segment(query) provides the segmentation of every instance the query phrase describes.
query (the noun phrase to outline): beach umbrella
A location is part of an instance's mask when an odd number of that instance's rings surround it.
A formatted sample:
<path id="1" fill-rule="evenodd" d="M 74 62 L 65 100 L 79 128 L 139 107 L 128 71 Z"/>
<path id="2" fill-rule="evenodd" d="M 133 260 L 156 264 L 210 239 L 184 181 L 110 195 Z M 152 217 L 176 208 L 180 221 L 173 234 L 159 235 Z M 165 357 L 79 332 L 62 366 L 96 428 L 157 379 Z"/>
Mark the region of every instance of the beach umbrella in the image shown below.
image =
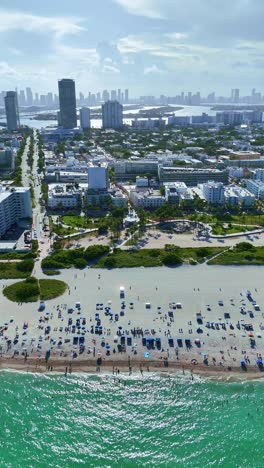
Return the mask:
<path id="1" fill-rule="evenodd" d="M 259 333 L 258 333 L 255 335 L 259 338 L 261 338 L 263 336 Z"/>
<path id="2" fill-rule="evenodd" d="M 260 359 L 259 357 L 256 361 L 257 364 L 263 364 L 261 357 Z"/>
<path id="3" fill-rule="evenodd" d="M 124 327 L 121 326 L 119 326 L 118 329 L 120 330 Z"/>
<path id="4" fill-rule="evenodd" d="M 145 358 L 149 358 L 150 357 L 150 353 L 146 352 L 145 351 L 144 356 Z"/>
<path id="5" fill-rule="evenodd" d="M 110 349 L 112 347 L 108 344 L 107 343 L 105 347 L 107 348 L 105 349 Z"/>
<path id="6" fill-rule="evenodd" d="M 252 333 L 248 333 L 248 337 L 254 337 L 254 334 Z"/>

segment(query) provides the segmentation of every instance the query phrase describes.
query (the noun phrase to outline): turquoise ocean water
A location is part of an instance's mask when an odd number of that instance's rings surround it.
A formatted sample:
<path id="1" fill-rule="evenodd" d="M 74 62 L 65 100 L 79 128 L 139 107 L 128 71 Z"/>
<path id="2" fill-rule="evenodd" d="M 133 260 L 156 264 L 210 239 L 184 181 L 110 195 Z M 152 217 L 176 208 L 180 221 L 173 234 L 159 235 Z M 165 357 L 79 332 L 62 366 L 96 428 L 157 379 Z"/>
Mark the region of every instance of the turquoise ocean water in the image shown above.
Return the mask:
<path id="1" fill-rule="evenodd" d="M 205 381 L 190 381 L 189 377 L 167 377 L 150 374 L 143 376 L 121 376 L 119 380 L 110 375 L 72 375 L 67 377 L 55 375 L 38 375 L 0 372 L 0 467 L 72 467 L 76 466 L 99 467 L 202 467 L 206 465 L 230 467 L 264 467 L 263 437 L 264 433 L 264 382 L 238 383 L 220 383 Z"/>

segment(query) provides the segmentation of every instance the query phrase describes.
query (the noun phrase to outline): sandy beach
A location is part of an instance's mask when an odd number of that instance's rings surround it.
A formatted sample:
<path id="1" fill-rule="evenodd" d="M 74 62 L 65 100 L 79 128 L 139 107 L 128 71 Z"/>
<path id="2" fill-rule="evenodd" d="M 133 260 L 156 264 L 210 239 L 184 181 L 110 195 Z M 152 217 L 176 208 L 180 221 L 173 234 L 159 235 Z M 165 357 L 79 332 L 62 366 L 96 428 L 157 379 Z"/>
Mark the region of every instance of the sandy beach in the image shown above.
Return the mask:
<path id="1" fill-rule="evenodd" d="M 1 315 L 1 331 L 0 342 L 1 350 L 0 367 L 42 372 L 49 370 L 65 372 L 74 371 L 98 372 L 105 370 L 116 373 L 118 368 L 120 372 L 153 371 L 172 372 L 186 370 L 205 375 L 214 375 L 230 379 L 233 374 L 241 374 L 245 378 L 260 378 L 262 374 L 256 362 L 264 352 L 264 289 L 262 281 L 262 267 L 232 267 L 197 265 L 172 269 L 164 268 L 109 270 L 86 269 L 81 271 L 71 269 L 63 271 L 58 277 L 68 283 L 70 290 L 56 300 L 47 301 L 43 311 L 38 311 L 39 303 L 19 305 L 9 302 L 2 294 L 0 299 Z M 120 299 L 120 286 L 125 287 L 125 299 Z M 246 295 L 248 289 L 253 294 L 250 301 Z M 245 361 L 246 370 L 241 369 L 241 360 Z M 1 280 L 1 287 L 12 282 Z M 253 299 L 259 306 L 259 310 L 255 310 Z M 80 310 L 75 306 L 80 302 Z"/>

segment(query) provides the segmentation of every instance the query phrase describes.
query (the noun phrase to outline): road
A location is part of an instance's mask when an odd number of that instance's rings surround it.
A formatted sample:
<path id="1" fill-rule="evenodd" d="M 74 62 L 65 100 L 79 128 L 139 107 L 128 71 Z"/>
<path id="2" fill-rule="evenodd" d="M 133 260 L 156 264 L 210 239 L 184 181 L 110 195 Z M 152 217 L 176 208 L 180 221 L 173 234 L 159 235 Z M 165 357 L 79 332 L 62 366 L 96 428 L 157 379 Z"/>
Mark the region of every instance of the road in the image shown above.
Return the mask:
<path id="1" fill-rule="evenodd" d="M 45 208 L 42 207 L 40 203 L 42 194 L 41 185 L 44 173 L 38 174 L 38 161 L 39 157 L 38 152 L 38 144 L 37 133 L 34 129 L 34 148 L 33 165 L 32 170 L 28 167 L 27 158 L 28 149 L 29 149 L 30 138 L 28 138 L 27 144 L 22 158 L 22 162 L 21 166 L 22 170 L 22 184 L 26 187 L 32 186 L 34 193 L 34 197 L 35 205 L 32 211 L 32 239 L 38 240 L 39 244 L 39 260 L 36 261 L 33 273 L 35 275 L 40 272 L 40 267 L 41 259 L 47 256 L 50 249 L 50 240 L 48 236 L 45 236 L 43 229 L 43 223 L 45 215 Z"/>

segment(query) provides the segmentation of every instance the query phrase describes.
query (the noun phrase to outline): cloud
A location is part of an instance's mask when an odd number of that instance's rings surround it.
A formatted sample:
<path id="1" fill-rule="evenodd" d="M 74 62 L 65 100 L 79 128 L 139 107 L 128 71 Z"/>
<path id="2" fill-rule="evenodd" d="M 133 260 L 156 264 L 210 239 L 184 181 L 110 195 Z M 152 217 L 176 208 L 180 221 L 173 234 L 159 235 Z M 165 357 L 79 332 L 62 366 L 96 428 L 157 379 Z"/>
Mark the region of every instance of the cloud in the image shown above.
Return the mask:
<path id="1" fill-rule="evenodd" d="M 8 63 L 4 62 L 0 62 L 0 77 L 3 78 L 15 78 L 19 79 L 20 77 L 20 75 L 14 68 L 10 67 Z"/>
<path id="2" fill-rule="evenodd" d="M 157 65 L 153 64 L 153 65 L 144 68 L 144 75 L 156 74 L 160 74 L 164 73 L 164 71 L 160 69 Z"/>
<path id="3" fill-rule="evenodd" d="M 120 73 L 120 71 L 117 67 L 110 65 L 105 64 L 102 69 L 102 71 L 103 73 L 118 74 Z"/>
<path id="4" fill-rule="evenodd" d="M 163 17 L 161 10 L 152 0 L 115 0 L 119 5 L 125 9 L 130 13 L 139 16 L 144 16 L 153 19 L 162 19 Z"/>
<path id="5" fill-rule="evenodd" d="M 61 37 L 67 34 L 77 34 L 86 29 L 81 25 L 82 19 L 73 17 L 69 18 L 63 17 L 54 17 L 42 16 L 21 12 L 23 11 L 7 10 L 0 8 L 0 32 L 22 31 L 29 32 L 47 33 L 52 32 Z"/>

